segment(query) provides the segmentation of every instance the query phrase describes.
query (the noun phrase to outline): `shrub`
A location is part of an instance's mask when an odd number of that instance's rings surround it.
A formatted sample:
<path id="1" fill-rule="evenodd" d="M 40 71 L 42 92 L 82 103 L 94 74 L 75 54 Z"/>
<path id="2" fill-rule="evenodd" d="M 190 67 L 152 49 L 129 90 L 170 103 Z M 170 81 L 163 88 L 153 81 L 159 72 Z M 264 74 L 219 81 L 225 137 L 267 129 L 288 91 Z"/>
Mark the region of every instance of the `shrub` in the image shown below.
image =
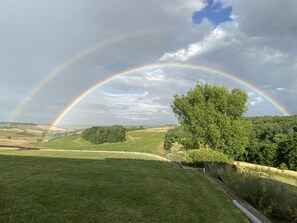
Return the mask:
<path id="1" fill-rule="evenodd" d="M 173 143 L 177 143 L 176 142 L 183 145 L 185 149 L 191 148 L 192 146 L 191 138 L 191 134 L 185 131 L 182 126 L 178 126 L 174 128 L 169 130 L 168 131 L 165 136 L 164 143 L 164 148 L 169 151 Z"/>
<path id="2" fill-rule="evenodd" d="M 178 143 L 179 142 L 174 142 L 171 147 L 170 149 L 170 153 L 181 154 L 185 151 L 184 146 Z"/>
<path id="3" fill-rule="evenodd" d="M 177 142 L 174 142 L 171 146 L 169 151 L 167 152 L 167 156 L 176 161 L 186 164 L 188 159 L 188 155 L 186 150 L 185 150 L 184 146 Z"/>
<path id="4" fill-rule="evenodd" d="M 80 134 L 82 138 L 95 144 L 110 143 L 121 142 L 126 141 L 126 137 L 125 136 L 126 132 L 124 127 L 119 125 L 109 126 L 99 126 L 86 129 Z"/>
<path id="5" fill-rule="evenodd" d="M 189 164 L 198 167 L 208 167 L 206 166 L 210 163 L 219 163 L 232 164 L 232 160 L 228 158 L 228 156 L 224 154 L 214 150 L 210 149 L 196 149 L 194 150 L 189 150 L 188 153 L 189 160 Z"/>
<path id="6" fill-rule="evenodd" d="M 284 170 L 288 170 L 288 166 L 284 163 L 282 163 L 279 165 L 279 169 Z"/>
<path id="7" fill-rule="evenodd" d="M 261 178 L 257 173 L 250 171 L 246 171 L 242 172 L 230 167 L 220 168 L 214 165 L 210 167 L 210 173 L 216 177 L 222 180 L 226 185 L 232 189 L 241 197 L 250 203 L 265 215 L 271 219 L 276 220 L 279 222 L 297 222 L 297 199 L 296 188 L 286 185 L 280 182 L 265 178 Z"/>

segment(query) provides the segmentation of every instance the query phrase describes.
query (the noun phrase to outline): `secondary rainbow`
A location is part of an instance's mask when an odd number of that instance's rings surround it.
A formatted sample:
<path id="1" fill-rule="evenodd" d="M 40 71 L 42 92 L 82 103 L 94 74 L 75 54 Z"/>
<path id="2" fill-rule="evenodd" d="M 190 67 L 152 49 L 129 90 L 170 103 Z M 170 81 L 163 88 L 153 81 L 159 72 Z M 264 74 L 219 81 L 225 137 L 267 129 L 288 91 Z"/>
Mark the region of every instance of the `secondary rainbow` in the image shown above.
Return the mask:
<path id="1" fill-rule="evenodd" d="M 260 95 L 267 100 L 272 104 L 280 111 L 285 115 L 291 115 L 289 111 L 282 105 L 277 101 L 269 95 L 254 85 L 245 80 L 238 77 L 231 73 L 222 70 L 207 66 L 190 64 L 172 63 L 157 63 L 155 64 L 150 64 L 130 69 L 116 73 L 107 78 L 103 80 L 98 82 L 79 95 L 70 103 L 68 105 L 56 118 L 52 124 L 49 132 L 64 118 L 67 113 L 85 97 L 92 92 L 98 88 L 114 79 L 119 77 L 137 72 L 141 72 L 152 69 L 169 68 L 185 68 L 189 69 L 200 70 L 210 72 L 233 80 L 242 85 L 251 89 Z"/>
<path id="2" fill-rule="evenodd" d="M 55 69 L 46 76 L 28 95 L 19 105 L 12 114 L 8 120 L 15 121 L 19 115 L 23 112 L 31 101 L 50 83 L 65 72 L 69 68 L 74 65 L 88 56 L 105 48 L 114 44 L 131 39 L 155 34 L 164 32 L 170 29 L 160 28 L 154 28 L 156 29 L 140 30 L 142 31 L 133 32 L 115 37 L 91 47 L 84 50 L 68 60 L 64 63 Z"/>

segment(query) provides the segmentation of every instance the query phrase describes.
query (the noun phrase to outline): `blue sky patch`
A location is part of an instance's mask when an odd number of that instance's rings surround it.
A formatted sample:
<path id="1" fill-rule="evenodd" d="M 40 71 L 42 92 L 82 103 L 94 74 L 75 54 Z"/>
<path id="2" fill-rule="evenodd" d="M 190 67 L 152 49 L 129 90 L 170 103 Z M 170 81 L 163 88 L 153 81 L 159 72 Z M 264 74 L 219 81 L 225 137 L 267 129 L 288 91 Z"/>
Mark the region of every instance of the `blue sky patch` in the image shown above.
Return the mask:
<path id="1" fill-rule="evenodd" d="M 207 0 L 207 6 L 200 11 L 194 12 L 192 19 L 194 23 L 199 24 L 201 23 L 202 19 L 206 18 L 215 26 L 219 25 L 221 23 L 228 21 L 232 21 L 232 18 L 231 20 L 230 15 L 232 11 L 232 7 L 229 7 L 223 8 L 222 3 L 218 1 L 211 0 Z"/>

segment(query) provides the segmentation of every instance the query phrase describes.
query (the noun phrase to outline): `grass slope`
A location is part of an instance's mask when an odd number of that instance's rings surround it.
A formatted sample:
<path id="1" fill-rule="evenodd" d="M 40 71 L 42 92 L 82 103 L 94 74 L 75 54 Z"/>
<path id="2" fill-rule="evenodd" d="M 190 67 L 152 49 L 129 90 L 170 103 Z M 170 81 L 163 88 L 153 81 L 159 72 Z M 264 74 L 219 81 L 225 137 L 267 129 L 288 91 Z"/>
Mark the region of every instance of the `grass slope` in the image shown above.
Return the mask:
<path id="1" fill-rule="evenodd" d="M 104 159 L 94 160 L 83 157 L 79 159 L 69 158 L 36 157 L 30 156 L 16 156 L 10 155 L 0 155 L 0 222 L 33 222 L 56 222 L 183 222 L 248 222 L 243 216 L 232 204 L 223 193 L 219 191 L 208 181 L 202 176 L 191 170 L 177 169 L 171 163 L 151 160 L 123 159 Z M 32 151 L 21 151 L 31 156 Z M 6 151 L 0 150 L 0 154 Z"/>
<path id="2" fill-rule="evenodd" d="M 69 151 L 59 150 L 55 151 L 47 150 L 24 150 L 14 149 L 0 148 L 0 155 L 23 156 L 45 157 L 67 158 L 86 159 L 93 159 L 97 160 L 110 158 L 131 159 L 155 160 L 165 160 L 156 156 L 143 154 L 138 154 L 124 153 L 118 152 L 120 153 L 112 152 L 102 152 L 98 153 L 85 151 L 73 151 L 75 150 Z"/>
<path id="3" fill-rule="evenodd" d="M 44 148 L 63 149 L 69 149 L 73 150 L 77 149 L 81 150 L 85 149 L 90 150 L 125 151 L 141 152 L 145 152 L 159 154 L 164 154 L 163 146 L 163 142 L 165 134 L 168 129 L 164 128 L 151 128 L 153 129 L 131 131 L 127 132 L 126 135 L 127 141 L 118 143 L 108 143 L 99 145 L 95 145 L 91 143 L 80 138 L 79 135 L 62 137 L 48 142 L 42 142 L 34 143 L 34 145 Z"/>

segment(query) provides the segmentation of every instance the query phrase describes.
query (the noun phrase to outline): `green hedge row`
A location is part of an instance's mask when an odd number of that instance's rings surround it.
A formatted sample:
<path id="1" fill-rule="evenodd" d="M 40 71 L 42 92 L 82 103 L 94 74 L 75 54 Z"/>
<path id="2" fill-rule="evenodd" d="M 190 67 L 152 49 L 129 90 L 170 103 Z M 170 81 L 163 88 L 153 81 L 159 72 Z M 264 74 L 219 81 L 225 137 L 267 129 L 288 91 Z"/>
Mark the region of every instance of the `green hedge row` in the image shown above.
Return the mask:
<path id="1" fill-rule="evenodd" d="M 112 126 L 98 126 L 89 128 L 84 130 L 81 134 L 82 138 L 95 144 L 109 143 L 113 143 L 126 141 L 126 134 L 125 129 L 123 126 L 119 125 L 116 125 Z"/>
<path id="2" fill-rule="evenodd" d="M 214 150 L 210 149 L 196 149 L 194 150 L 190 150 L 186 153 L 188 154 L 187 163 L 190 165 L 198 167 L 204 167 L 209 164 L 211 163 L 215 163 L 232 164 L 233 162 L 232 160 L 228 158 L 228 156 L 224 154 Z"/>

